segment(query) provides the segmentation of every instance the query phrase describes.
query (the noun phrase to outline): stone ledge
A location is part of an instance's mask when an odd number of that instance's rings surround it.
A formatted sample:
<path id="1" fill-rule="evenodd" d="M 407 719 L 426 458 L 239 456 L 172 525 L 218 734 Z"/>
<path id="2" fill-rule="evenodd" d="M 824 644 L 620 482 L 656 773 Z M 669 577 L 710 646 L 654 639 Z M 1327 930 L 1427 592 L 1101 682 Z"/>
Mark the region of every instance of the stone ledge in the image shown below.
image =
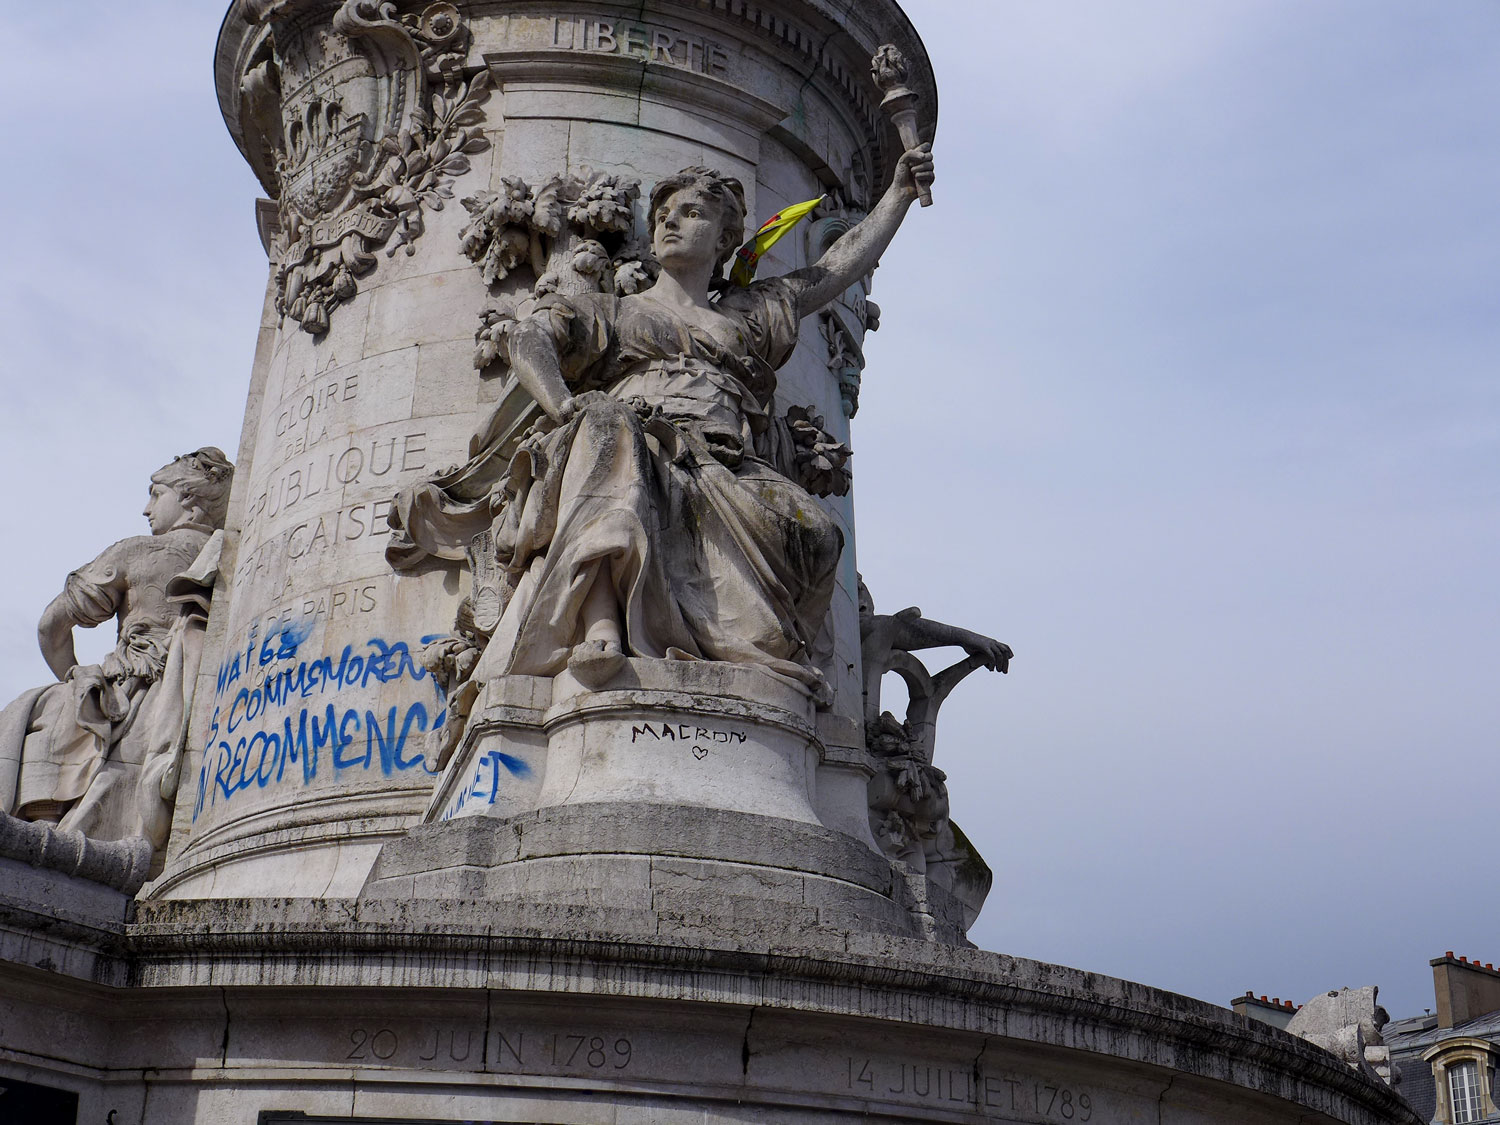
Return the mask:
<path id="1" fill-rule="evenodd" d="M 225 1009 L 268 1003 L 271 996 L 303 996 L 312 1007 L 354 1011 L 349 1003 L 420 1004 L 444 1010 L 487 996 L 512 1005 L 528 997 L 542 1005 L 680 1006 L 673 1010 L 800 1013 L 805 1019 L 852 1018 L 911 1032 L 971 1036 L 976 1051 L 1036 1049 L 1077 1053 L 1077 1065 L 1097 1068 L 1147 1066 L 1294 1103 L 1346 1122 L 1415 1124 L 1416 1119 L 1393 1092 L 1365 1079 L 1320 1049 L 1269 1027 L 1249 1024 L 1225 1009 L 1137 984 L 1019 958 L 898 938 L 815 931 L 773 939 L 716 940 L 695 932 L 646 940 L 587 926 L 607 921 L 602 912 L 492 903 L 225 900 L 145 903 L 115 952 L 99 952 L 115 971 L 96 970 L 95 980 L 130 980 L 132 987 L 114 988 L 53 974 L 60 987 L 92 989 L 106 1019 L 138 1019 L 169 998 L 222 994 Z M 545 936 L 563 925 L 574 928 L 568 939 Z"/>
<path id="2" fill-rule="evenodd" d="M 47 823 L 25 821 L 0 812 L 0 857 L 114 889 L 128 895 L 134 895 L 147 881 L 153 850 L 150 841 L 142 837 L 113 841 L 92 840 L 78 832 L 61 830 Z"/>
<path id="3" fill-rule="evenodd" d="M 673 808 L 665 819 L 663 807 L 622 803 L 555 806 L 510 818 L 469 818 L 413 828 L 407 835 L 384 846 L 366 888 L 373 892 L 382 880 L 442 869 L 460 863 L 497 866 L 518 861 L 580 855 L 641 855 L 686 860 L 708 860 L 830 877 L 889 896 L 894 893 L 896 880 L 890 862 L 846 836 L 822 827 L 745 813 L 703 808 Z"/>

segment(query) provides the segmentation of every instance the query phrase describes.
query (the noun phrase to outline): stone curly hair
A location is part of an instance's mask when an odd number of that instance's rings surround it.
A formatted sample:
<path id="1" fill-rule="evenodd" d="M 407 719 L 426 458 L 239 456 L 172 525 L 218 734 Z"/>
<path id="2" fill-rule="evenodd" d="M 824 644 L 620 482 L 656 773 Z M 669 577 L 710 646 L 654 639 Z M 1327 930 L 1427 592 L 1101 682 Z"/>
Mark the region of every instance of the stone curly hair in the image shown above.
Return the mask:
<path id="1" fill-rule="evenodd" d="M 724 231 L 733 235 L 733 242 L 719 257 L 715 269 L 719 272 L 729 262 L 745 239 L 746 205 L 743 185 L 738 179 L 722 175 L 718 170 L 694 165 L 657 182 L 650 194 L 648 217 L 653 228 L 657 211 L 674 194 L 687 188 L 698 188 L 722 207 Z"/>
<path id="2" fill-rule="evenodd" d="M 151 483 L 173 488 L 180 496 L 184 507 L 198 509 L 213 528 L 222 529 L 225 523 L 234 467 L 221 450 L 215 447 L 203 447 L 193 452 L 178 456 L 150 477 Z"/>

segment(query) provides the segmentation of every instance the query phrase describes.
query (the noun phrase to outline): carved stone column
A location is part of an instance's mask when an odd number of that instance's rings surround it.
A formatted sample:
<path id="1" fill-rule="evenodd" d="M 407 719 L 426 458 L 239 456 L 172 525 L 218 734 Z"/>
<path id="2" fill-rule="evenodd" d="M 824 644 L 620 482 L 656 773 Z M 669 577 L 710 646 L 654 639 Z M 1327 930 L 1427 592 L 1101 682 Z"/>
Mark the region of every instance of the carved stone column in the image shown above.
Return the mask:
<path id="1" fill-rule="evenodd" d="M 425 638 L 448 632 L 468 579 L 442 567 L 399 579 L 384 559 L 391 499 L 399 488 L 465 458 L 477 415 L 499 395 L 498 380 L 474 369 L 475 332 L 496 291 L 463 252 L 458 234 L 470 217 L 457 201 L 519 176 L 533 184 L 565 173 L 606 172 L 649 184 L 688 165 L 710 165 L 744 181 L 752 227 L 782 206 L 833 191 L 853 209 L 869 207 L 901 150 L 868 76 L 869 56 L 880 43 L 896 42 L 933 89 L 921 43 L 894 2 L 874 0 L 854 6 L 829 0 L 677 0 L 458 4 L 409 0 L 234 0 L 221 32 L 215 72 L 226 123 L 275 205 L 261 209 L 272 267 L 268 329 L 252 381 L 222 584 L 197 709 L 168 868 L 151 893 L 167 897 L 355 894 L 383 844 L 423 816 L 439 773 L 426 735 L 444 717 L 445 699 L 417 658 Z M 832 618 L 834 708 L 808 717 L 819 754 L 805 788 L 824 827 L 867 838 L 852 497 L 827 500 L 846 538 Z M 825 338 L 810 317 L 795 357 L 779 373 L 778 407 L 813 406 L 836 438 L 848 441 L 848 421 Z M 805 265 L 810 242 L 785 238 L 761 265 L 762 276 Z M 932 97 L 923 103 L 929 135 L 937 105 Z"/>

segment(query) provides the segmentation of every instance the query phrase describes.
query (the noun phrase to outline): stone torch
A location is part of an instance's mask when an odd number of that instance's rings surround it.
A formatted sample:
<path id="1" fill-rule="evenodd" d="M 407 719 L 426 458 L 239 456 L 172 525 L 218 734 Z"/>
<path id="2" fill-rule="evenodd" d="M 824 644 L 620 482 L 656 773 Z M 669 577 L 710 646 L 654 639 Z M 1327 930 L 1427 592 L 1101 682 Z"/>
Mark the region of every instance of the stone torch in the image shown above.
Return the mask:
<path id="1" fill-rule="evenodd" d="M 901 51 L 894 45 L 888 44 L 880 47 L 872 58 L 871 64 L 874 81 L 883 94 L 881 109 L 897 127 L 904 150 L 915 148 L 921 143 L 918 133 L 916 106 L 920 96 L 908 86 L 910 76 L 908 63 Z M 919 186 L 919 199 L 923 207 L 931 206 L 933 201 L 929 187 Z"/>

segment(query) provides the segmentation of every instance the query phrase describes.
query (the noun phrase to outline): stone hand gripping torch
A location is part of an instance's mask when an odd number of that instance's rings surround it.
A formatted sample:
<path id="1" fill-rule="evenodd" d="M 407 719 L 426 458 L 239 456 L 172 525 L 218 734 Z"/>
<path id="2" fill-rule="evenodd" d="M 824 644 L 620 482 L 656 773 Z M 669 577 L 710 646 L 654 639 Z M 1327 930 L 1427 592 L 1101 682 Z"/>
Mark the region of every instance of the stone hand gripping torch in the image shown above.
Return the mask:
<path id="1" fill-rule="evenodd" d="M 907 85 L 910 78 L 908 61 L 896 46 L 888 44 L 879 48 L 872 59 L 872 75 L 877 86 L 883 93 L 881 109 L 897 127 L 904 150 L 910 150 L 921 144 L 918 132 L 916 106 L 920 96 Z M 923 207 L 931 206 L 933 201 L 930 189 L 919 184 L 919 200 Z"/>

